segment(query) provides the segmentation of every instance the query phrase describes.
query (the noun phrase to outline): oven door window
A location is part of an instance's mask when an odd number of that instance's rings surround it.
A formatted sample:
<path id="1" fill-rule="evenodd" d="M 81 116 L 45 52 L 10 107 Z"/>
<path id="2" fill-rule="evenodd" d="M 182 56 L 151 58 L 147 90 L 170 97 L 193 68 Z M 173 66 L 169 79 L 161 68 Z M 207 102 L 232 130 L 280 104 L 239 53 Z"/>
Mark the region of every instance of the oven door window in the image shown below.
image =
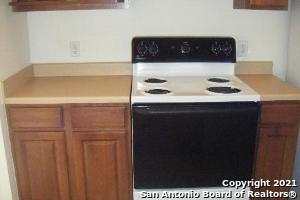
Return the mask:
<path id="1" fill-rule="evenodd" d="M 259 108 L 259 104 L 255 103 L 207 103 L 203 104 L 133 104 L 133 150 L 134 172 L 134 188 L 139 189 L 174 188 L 216 187 L 222 185 L 222 181 L 226 179 L 231 180 L 250 180 L 252 175 Z"/>

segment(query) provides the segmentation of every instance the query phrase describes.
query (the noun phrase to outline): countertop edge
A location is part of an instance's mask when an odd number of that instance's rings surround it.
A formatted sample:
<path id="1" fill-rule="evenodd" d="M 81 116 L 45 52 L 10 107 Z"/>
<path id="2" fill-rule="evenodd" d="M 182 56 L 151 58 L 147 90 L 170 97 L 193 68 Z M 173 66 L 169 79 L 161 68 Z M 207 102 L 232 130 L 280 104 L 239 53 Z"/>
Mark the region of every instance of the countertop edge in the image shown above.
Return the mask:
<path id="1" fill-rule="evenodd" d="M 82 103 L 130 103 L 130 97 L 128 94 L 128 96 L 100 97 L 51 97 L 53 98 L 45 97 L 32 97 L 24 98 L 26 97 L 21 98 L 15 97 L 11 97 L 5 98 L 5 104 L 9 105 L 14 104 L 61 104 Z"/>
<path id="2" fill-rule="evenodd" d="M 261 101 L 300 101 L 300 95 L 274 95 L 270 94 L 272 95 L 264 95 L 262 96 L 261 94 Z"/>

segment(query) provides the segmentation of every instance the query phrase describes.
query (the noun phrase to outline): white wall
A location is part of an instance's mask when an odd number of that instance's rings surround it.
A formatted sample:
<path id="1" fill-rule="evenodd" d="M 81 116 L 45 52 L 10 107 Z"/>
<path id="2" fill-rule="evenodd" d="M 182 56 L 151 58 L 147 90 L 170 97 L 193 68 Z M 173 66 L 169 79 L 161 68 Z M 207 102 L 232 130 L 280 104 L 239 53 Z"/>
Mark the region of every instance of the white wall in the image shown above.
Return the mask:
<path id="1" fill-rule="evenodd" d="M 293 0 L 292 3 L 291 10 L 290 31 L 289 52 L 289 56 L 287 72 L 287 77 L 288 81 L 300 87 L 300 64 L 299 60 L 300 44 L 300 36 L 299 38 L 300 32 L 300 1 L 298 0 Z"/>
<path id="2" fill-rule="evenodd" d="M 9 0 L 1 0 L 0 3 L 0 81 L 5 79 L 19 70 L 30 62 L 29 49 L 27 21 L 27 17 L 25 13 L 20 13 L 12 12 L 11 8 L 8 4 Z"/>
<path id="3" fill-rule="evenodd" d="M 6 119 L 5 108 L 3 102 L 2 88 L 1 81 L 5 79 L 30 63 L 28 34 L 27 23 L 27 18 L 26 14 L 13 13 L 8 5 L 8 0 L 1 0 L 0 3 L 0 200 L 14 200 L 18 199 L 17 195 L 17 191 L 14 173 L 12 158 Z"/>
<path id="4" fill-rule="evenodd" d="M 70 62 L 124 61 L 130 61 L 131 49 L 131 38 L 134 36 L 146 35 L 150 36 L 157 35 L 180 35 L 192 36 L 215 35 L 235 36 L 235 39 L 249 40 L 249 57 L 245 60 L 273 60 L 275 65 L 274 72 L 282 78 L 285 78 L 285 74 L 287 61 L 287 44 L 289 12 L 283 11 L 261 11 L 233 10 L 233 0 L 131 0 L 130 8 L 126 10 L 61 11 L 45 12 L 33 12 L 28 14 L 31 55 L 32 62 L 37 63 Z M 81 41 L 81 57 L 77 58 L 70 57 L 69 48 L 69 40 Z"/>
<path id="5" fill-rule="evenodd" d="M 7 200 L 17 199 L 17 190 L 14 173 L 14 169 L 12 161 L 12 158 L 10 150 L 10 144 L 8 139 L 8 135 L 6 122 L 5 117 L 5 112 L 2 99 L 2 94 L 0 94 L 0 147 L 0 178 L 0 199 Z M 1 87 L 1 82 L 0 85 Z"/>
<path id="6" fill-rule="evenodd" d="M 300 87 L 300 62 L 299 58 L 300 54 L 300 1 L 296 0 L 293 0 L 291 8 L 292 8 L 291 12 L 290 29 L 289 51 L 287 74 L 287 79 L 288 81 L 296 86 Z M 300 135 L 298 138 L 298 145 L 296 159 L 294 170 L 294 177 L 297 181 L 299 186 L 300 182 Z M 300 195 L 300 186 L 299 188 L 298 186 L 297 191 L 298 195 Z M 300 200 L 300 196 L 298 197 Z"/>

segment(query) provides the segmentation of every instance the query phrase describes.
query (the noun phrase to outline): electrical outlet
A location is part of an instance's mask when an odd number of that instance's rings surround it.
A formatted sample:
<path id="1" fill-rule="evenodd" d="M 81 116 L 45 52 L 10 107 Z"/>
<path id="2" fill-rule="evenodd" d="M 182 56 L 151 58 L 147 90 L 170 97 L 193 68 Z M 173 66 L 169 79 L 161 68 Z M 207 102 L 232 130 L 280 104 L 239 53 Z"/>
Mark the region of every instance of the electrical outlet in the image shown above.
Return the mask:
<path id="1" fill-rule="evenodd" d="M 70 41 L 70 53 L 71 57 L 80 57 L 80 41 Z"/>
<path id="2" fill-rule="evenodd" d="M 248 41 L 246 40 L 239 40 L 238 43 L 238 57 L 247 57 L 248 55 Z"/>

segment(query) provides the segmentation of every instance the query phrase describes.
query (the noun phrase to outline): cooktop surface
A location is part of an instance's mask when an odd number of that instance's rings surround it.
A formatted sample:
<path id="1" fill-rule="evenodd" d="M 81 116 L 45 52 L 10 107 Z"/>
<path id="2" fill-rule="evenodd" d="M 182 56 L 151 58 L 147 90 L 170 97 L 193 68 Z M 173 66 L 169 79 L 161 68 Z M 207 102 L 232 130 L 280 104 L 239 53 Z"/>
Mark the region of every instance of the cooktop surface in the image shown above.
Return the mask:
<path id="1" fill-rule="evenodd" d="M 240 101 L 259 101 L 259 95 L 251 88 L 235 76 L 176 76 L 162 77 L 150 76 L 146 77 L 140 76 L 134 76 L 133 80 L 132 101 L 139 102 L 217 102 Z"/>

